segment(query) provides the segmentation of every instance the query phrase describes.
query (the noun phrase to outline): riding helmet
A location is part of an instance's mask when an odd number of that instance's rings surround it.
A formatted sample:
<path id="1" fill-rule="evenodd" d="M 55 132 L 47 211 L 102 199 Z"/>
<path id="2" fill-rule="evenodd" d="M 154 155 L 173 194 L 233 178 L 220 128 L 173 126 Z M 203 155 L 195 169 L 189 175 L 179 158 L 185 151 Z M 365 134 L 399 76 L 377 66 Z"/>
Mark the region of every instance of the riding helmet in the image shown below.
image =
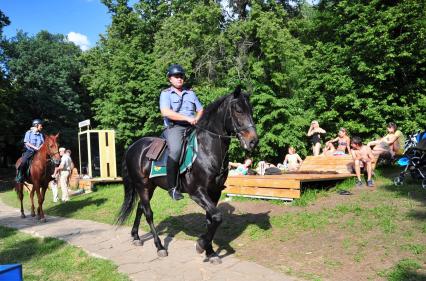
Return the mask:
<path id="1" fill-rule="evenodd" d="M 185 71 L 181 65 L 177 64 L 173 64 L 171 65 L 170 65 L 167 71 L 167 77 L 169 77 L 173 75 L 177 75 L 180 74 L 184 76 L 185 76 Z"/>
<path id="2" fill-rule="evenodd" d="M 39 125 L 39 124 L 43 124 L 42 120 L 40 119 L 35 119 L 32 121 L 32 125 L 33 127 Z"/>

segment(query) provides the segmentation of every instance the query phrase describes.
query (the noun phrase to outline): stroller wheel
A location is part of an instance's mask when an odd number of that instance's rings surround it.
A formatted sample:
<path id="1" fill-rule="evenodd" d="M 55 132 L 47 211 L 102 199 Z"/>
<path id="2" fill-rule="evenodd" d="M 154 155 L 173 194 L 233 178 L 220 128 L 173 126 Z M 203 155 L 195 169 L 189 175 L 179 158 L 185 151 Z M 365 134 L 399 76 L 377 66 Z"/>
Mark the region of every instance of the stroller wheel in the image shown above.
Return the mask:
<path id="1" fill-rule="evenodd" d="M 394 183 L 396 186 L 404 184 L 403 183 L 403 178 L 399 176 L 397 177 L 395 177 L 393 181 L 394 181 Z"/>
<path id="2" fill-rule="evenodd" d="M 422 188 L 426 189 L 426 179 L 423 179 L 422 182 Z"/>

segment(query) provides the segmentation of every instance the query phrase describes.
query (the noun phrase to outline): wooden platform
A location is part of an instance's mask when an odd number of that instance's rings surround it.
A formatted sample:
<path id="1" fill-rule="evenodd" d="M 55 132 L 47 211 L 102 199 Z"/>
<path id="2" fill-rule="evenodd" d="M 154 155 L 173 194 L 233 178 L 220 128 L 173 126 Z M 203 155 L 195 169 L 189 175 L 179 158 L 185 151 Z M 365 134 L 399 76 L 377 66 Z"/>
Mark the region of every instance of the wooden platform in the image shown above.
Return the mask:
<path id="1" fill-rule="evenodd" d="M 300 198 L 302 184 L 305 182 L 336 181 L 355 176 L 352 172 L 353 168 L 353 161 L 351 156 L 308 156 L 304 161 L 298 172 L 279 175 L 268 175 L 260 176 L 256 175 L 236 176 L 229 176 L 225 184 L 226 188 L 223 192 L 229 195 L 235 195 L 252 197 L 290 199 L 296 198 Z"/>
<path id="2" fill-rule="evenodd" d="M 84 179 L 80 179 L 79 182 L 79 187 L 80 189 L 84 189 L 85 193 L 87 193 L 92 192 L 95 184 L 102 183 L 115 183 L 122 182 L 122 178 L 121 177 L 117 177 L 115 178 L 98 178 Z"/>
<path id="3" fill-rule="evenodd" d="M 308 171 L 311 172 L 320 172 L 322 173 L 327 172 L 332 173 L 345 174 L 352 173 L 353 169 L 353 165 L 354 161 L 350 155 L 344 155 L 342 156 L 307 156 L 300 167 L 299 171 L 304 172 Z"/>
<path id="4" fill-rule="evenodd" d="M 225 184 L 227 188 L 222 192 L 232 195 L 245 195 L 254 197 L 269 198 L 278 198 L 287 199 L 300 198 L 302 183 L 307 182 L 329 181 L 336 180 L 341 180 L 355 175 L 347 173 L 346 174 L 340 173 L 342 174 L 290 174 L 262 176 L 251 175 L 249 176 L 229 176 Z"/>

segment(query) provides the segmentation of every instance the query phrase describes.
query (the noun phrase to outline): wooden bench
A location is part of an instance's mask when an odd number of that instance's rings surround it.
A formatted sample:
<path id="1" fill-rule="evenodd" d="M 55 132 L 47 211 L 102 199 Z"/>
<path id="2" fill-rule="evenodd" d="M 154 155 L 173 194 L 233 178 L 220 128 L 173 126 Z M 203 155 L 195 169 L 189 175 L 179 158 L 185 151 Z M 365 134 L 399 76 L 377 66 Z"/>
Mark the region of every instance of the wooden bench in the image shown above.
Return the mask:
<path id="1" fill-rule="evenodd" d="M 235 195 L 262 198 L 272 198 L 287 199 L 300 198 L 302 183 L 309 182 L 329 181 L 340 180 L 355 176 L 352 172 L 353 170 L 353 161 L 351 156 L 308 156 L 304 161 L 298 172 L 292 173 L 287 173 L 280 175 L 268 175 L 260 176 L 256 175 L 238 176 L 229 176 L 225 184 L 226 188 L 223 192 L 229 195 Z"/>
<path id="2" fill-rule="evenodd" d="M 301 172 L 318 172 L 325 173 L 327 172 L 332 173 L 345 174 L 353 172 L 353 167 L 354 161 L 350 155 L 334 156 L 323 156 L 307 156 L 303 162 L 299 170 Z"/>

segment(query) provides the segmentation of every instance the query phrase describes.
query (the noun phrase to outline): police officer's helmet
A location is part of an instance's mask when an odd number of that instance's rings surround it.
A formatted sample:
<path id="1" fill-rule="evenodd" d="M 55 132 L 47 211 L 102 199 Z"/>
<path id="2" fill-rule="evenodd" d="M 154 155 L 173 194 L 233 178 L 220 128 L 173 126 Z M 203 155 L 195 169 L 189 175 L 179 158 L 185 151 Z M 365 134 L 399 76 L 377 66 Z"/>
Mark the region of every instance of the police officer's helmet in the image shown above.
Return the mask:
<path id="1" fill-rule="evenodd" d="M 167 71 L 167 77 L 170 77 L 174 75 L 181 75 L 185 76 L 185 71 L 181 65 L 177 64 L 173 64 L 171 65 L 170 65 Z"/>
<path id="2" fill-rule="evenodd" d="M 34 127 L 40 124 L 44 124 L 43 123 L 41 119 L 34 119 L 32 122 L 32 126 Z"/>

